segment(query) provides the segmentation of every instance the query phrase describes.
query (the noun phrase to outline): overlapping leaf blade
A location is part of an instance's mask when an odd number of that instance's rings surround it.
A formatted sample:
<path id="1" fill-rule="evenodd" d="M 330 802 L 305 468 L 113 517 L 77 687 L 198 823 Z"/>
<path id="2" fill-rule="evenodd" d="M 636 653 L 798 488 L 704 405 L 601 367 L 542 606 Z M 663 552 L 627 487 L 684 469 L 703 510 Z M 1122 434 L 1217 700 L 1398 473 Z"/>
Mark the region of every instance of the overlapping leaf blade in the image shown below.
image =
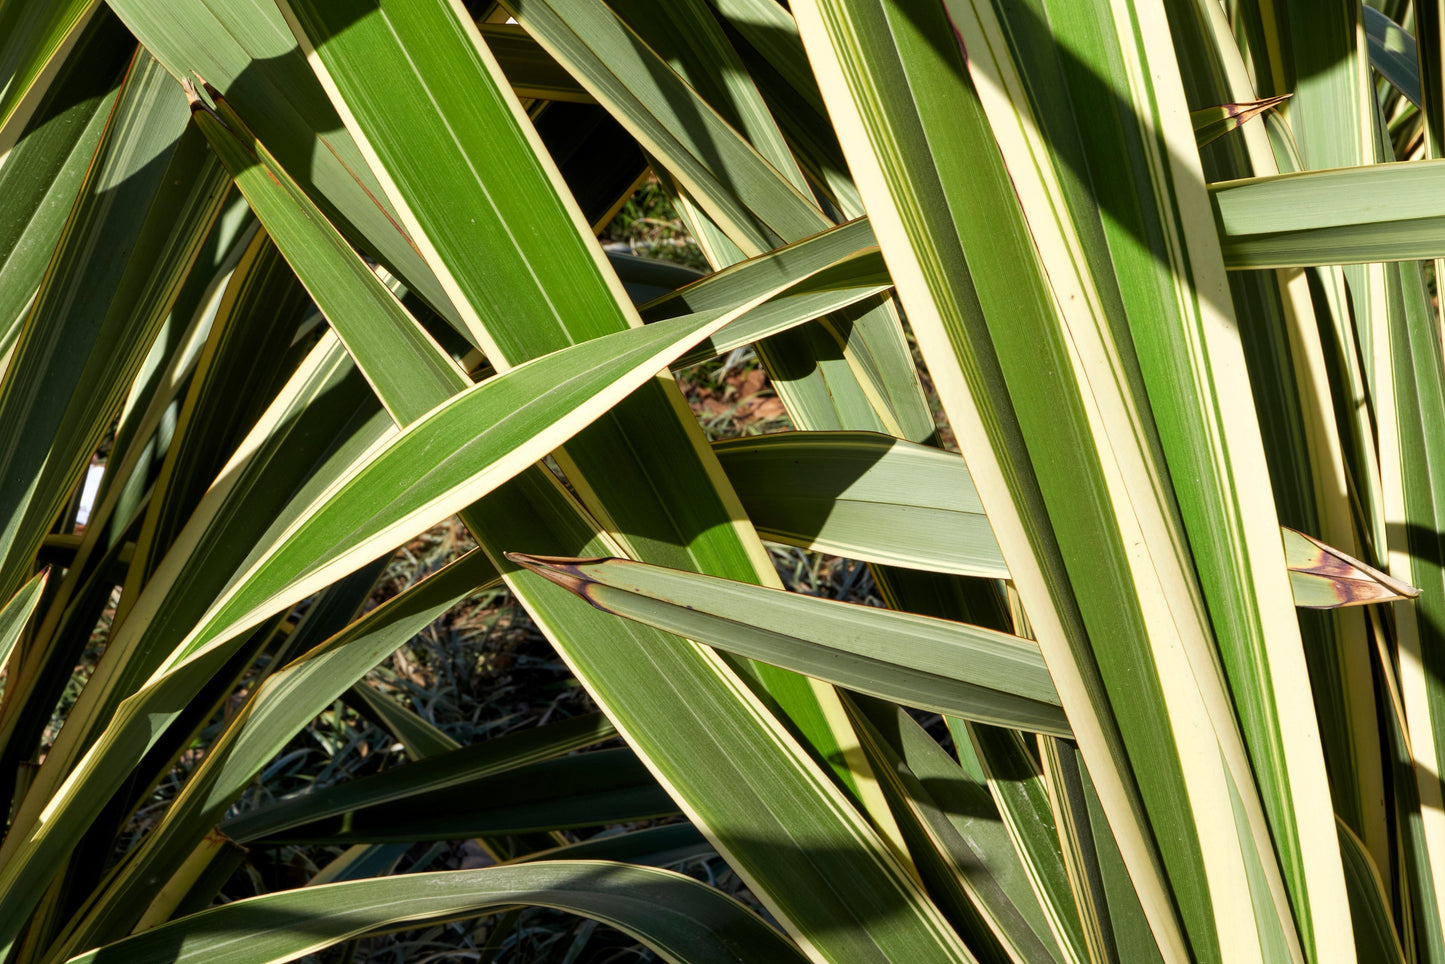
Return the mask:
<path id="1" fill-rule="evenodd" d="M 810 597 L 627 561 L 541 558 L 512 553 L 509 558 L 579 594 L 596 607 L 730 651 L 775 664 L 861 692 L 920 707 L 1022 729 L 1067 735 L 1067 726 L 1042 661 L 1032 641 L 978 627 Z"/>
<path id="2" fill-rule="evenodd" d="M 112 961 L 258 964 L 287 961 L 386 925 L 473 913 L 518 904 L 538 904 L 588 916 L 613 924 L 676 960 L 690 964 L 742 960 L 796 961 L 804 959 L 775 931 L 736 901 L 702 884 L 675 873 L 604 862 L 562 861 L 502 868 L 413 875 L 400 879 L 365 880 L 282 892 L 232 904 L 177 921 L 119 943 L 71 958 L 68 964 L 105 964 Z M 298 922 L 277 928 L 278 919 Z"/>
<path id="3" fill-rule="evenodd" d="M 683 759 L 694 759 L 699 747 L 685 741 L 676 745 L 676 719 L 667 724 L 673 740 L 664 739 L 654 728 L 661 720 L 652 718 L 656 711 L 638 712 L 641 705 L 634 700 L 617 700 L 618 687 L 628 689 L 654 678 L 660 660 L 666 659 L 672 679 L 690 678 L 696 686 L 714 686 L 720 684 L 730 689 L 738 684 L 724 675 L 718 676 L 722 664 L 696 660 L 703 653 L 678 644 L 659 634 L 639 633 L 633 630 L 603 629 L 604 624 L 580 615 L 575 603 L 563 603 L 564 596 L 547 598 L 548 592 L 524 577 L 513 575 L 503 570 L 513 588 L 527 603 L 552 638 L 562 649 L 599 699 L 614 715 L 623 731 L 634 744 L 646 748 L 649 762 L 666 775 L 668 788 L 682 799 L 693 801 L 709 799 L 709 794 L 701 792 L 696 782 L 699 778 L 708 783 L 725 778 L 735 765 L 733 759 L 736 749 L 714 749 L 714 772 L 704 773 L 678 766 Z M 553 482 L 530 472 L 463 515 L 485 547 L 512 545 L 532 539 L 548 544 L 547 548 L 571 544 L 575 548 L 597 539 L 595 534 L 586 534 L 591 525 L 583 521 Z M 721 841 L 727 841 L 722 846 L 747 872 L 772 874 L 783 868 L 768 867 L 759 858 L 767 845 L 764 841 L 771 838 L 769 833 L 758 834 L 758 826 L 788 827 L 795 818 L 805 821 L 796 826 L 836 827 L 827 833 L 843 832 L 855 840 L 862 827 L 852 818 L 838 822 L 843 812 L 836 810 L 836 803 L 823 803 L 824 809 L 807 814 L 758 811 L 754 803 L 731 813 L 710 808 L 705 826 Z M 534 312 L 535 325 L 527 328 L 499 328 L 495 333 L 496 339 L 492 344 L 497 364 L 507 364 L 510 352 L 521 351 L 525 354 L 537 350 L 522 339 L 553 339 L 556 328 L 548 328 L 543 324 L 549 317 L 554 325 L 584 325 L 582 329 L 568 334 L 569 341 L 588 335 L 585 325 L 597 325 L 599 304 L 594 298 L 589 309 L 575 313 L 559 311 L 559 305 Z M 952 938 L 931 924 L 912 930 L 880 921 L 868 921 L 861 930 L 846 939 L 857 948 L 869 946 L 876 941 L 886 945 L 899 940 L 917 946 L 954 947 Z M 584 636 L 591 635 L 599 643 L 605 639 L 612 641 L 614 651 L 628 652 L 626 643 L 621 650 L 616 650 L 619 634 L 641 639 L 651 639 L 648 661 L 654 669 L 641 673 L 636 663 L 627 668 L 596 661 L 595 655 L 584 642 Z M 578 456 L 578 446 L 574 445 L 568 448 L 567 472 L 573 483 L 586 479 L 583 494 L 605 500 L 615 494 L 602 488 L 600 480 L 617 473 L 617 446 L 608 447 L 606 461 L 585 462 Z M 783 763 L 784 758 L 797 753 L 797 749 L 778 742 L 780 734 L 756 729 L 754 724 L 747 730 L 756 735 L 747 753 L 754 754 L 761 752 L 773 755 L 782 767 L 774 773 L 794 772 L 815 787 L 807 796 L 822 790 L 822 785 L 815 783 L 816 777 L 799 770 L 797 762 Z M 770 898 L 788 907 L 784 918 L 794 919 L 794 914 L 809 919 L 822 912 L 819 895 L 805 896 L 803 892 L 782 887 L 767 888 Z M 548 269 L 574 273 L 568 284 L 576 297 L 589 290 L 591 282 L 583 283 L 588 275 L 605 283 L 605 277 L 596 275 L 594 266 L 578 275 L 580 264 L 596 265 L 596 254 L 583 249 L 577 259 L 557 258 L 553 267 Z M 862 856 L 875 851 L 875 845 L 867 845 L 861 850 L 842 859 L 850 861 L 862 858 L 871 861 L 869 875 L 883 874 L 876 878 L 885 891 L 904 885 L 900 893 L 908 894 L 909 890 L 902 878 L 893 876 L 895 872 Z M 933 912 L 914 895 L 904 896 L 904 905 L 911 908 L 905 919 L 927 921 Z M 422 5 L 398 6 L 394 13 L 404 19 L 416 16 L 436 17 Z M 456 51 L 462 61 L 471 63 L 467 70 L 477 71 L 477 47 Z M 810 858 L 808 864 L 788 869 L 788 874 L 801 872 L 804 879 L 816 871 L 810 868 L 814 860 L 825 859 L 820 854 Z M 368 128 L 368 135 L 393 137 L 384 120 L 373 128 Z M 527 273 L 523 309 L 534 297 L 530 287 L 538 279 Z M 446 258 L 470 258 L 476 255 L 461 248 L 448 248 Z M 424 378 L 419 385 L 425 392 L 452 391 L 453 387 L 426 383 Z M 699 552 L 698 560 L 708 559 L 713 550 L 707 549 L 693 537 L 693 552 Z M 711 727 L 701 726 L 697 737 L 708 742 L 716 738 L 707 732 Z M 612 288 L 604 286 L 600 292 L 605 296 L 611 295 L 614 308 L 620 303 Z M 547 252 L 556 255 L 558 237 L 548 239 Z M 563 210 L 564 224 L 576 224 L 575 215 Z M 675 477 L 666 489 L 685 491 Z M 669 471 L 675 474 L 681 466 L 675 458 L 669 465 Z M 604 502 L 611 516 L 616 519 L 615 503 Z M 650 423 L 657 428 L 664 428 L 666 424 L 653 417 Z M 328 37 L 328 51 L 336 38 L 323 30 L 323 35 Z M 486 77 L 492 69 L 484 61 L 480 65 Z M 349 38 L 362 39 L 353 29 L 345 34 Z M 826 801 L 834 791 L 823 791 L 820 802 Z M 632 526 L 623 519 L 622 532 L 629 532 Z M 729 530 L 723 529 L 717 534 L 726 539 L 730 537 Z M 744 822 L 752 826 L 751 832 L 741 832 Z M 504 103 L 501 116 L 506 119 L 510 114 Z M 716 491 L 716 484 L 709 475 L 709 489 Z M 688 516 L 695 516 L 698 510 L 694 507 L 687 509 Z M 382 163 L 394 175 L 400 169 Z M 473 283 L 475 276 L 456 275 Z M 746 821 L 739 822 L 743 811 L 749 814 Z M 459 38 L 470 44 L 475 42 L 463 35 Z M 736 705 L 746 714 L 746 703 Z M 375 58 L 368 60 L 369 68 L 375 66 Z M 711 684 L 703 682 L 710 677 L 717 681 Z M 636 416 L 642 416 L 644 409 L 636 409 Z M 447 204 L 454 206 L 454 198 L 449 197 Z M 454 222 L 455 211 L 447 211 Z M 728 761 L 726 767 L 716 766 L 723 761 Z M 626 323 L 624 314 L 616 320 Z M 467 111 L 476 106 L 473 102 L 467 106 Z M 543 178 L 553 177 L 542 170 Z M 634 407 L 642 403 L 636 400 L 631 403 Z M 599 448 L 596 459 L 603 459 Z M 787 829 L 783 833 L 793 833 L 797 830 Z M 408 27 L 399 36 L 407 36 Z M 425 231 L 413 232 L 425 237 Z M 386 40 L 384 47 L 394 41 Z M 495 225 L 486 230 L 496 230 Z M 504 345 L 515 346 L 509 350 Z M 722 708 L 714 705 L 714 711 Z"/>

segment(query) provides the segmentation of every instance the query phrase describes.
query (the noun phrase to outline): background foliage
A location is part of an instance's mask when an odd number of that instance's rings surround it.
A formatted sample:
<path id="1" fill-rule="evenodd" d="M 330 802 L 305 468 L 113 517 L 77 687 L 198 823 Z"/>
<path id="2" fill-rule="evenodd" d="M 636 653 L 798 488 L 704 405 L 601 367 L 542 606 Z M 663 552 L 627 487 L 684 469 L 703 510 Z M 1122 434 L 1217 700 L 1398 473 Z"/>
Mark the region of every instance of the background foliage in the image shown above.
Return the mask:
<path id="1" fill-rule="evenodd" d="M 0 800 L 0 955 L 8 962 L 354 959 L 1090 962 L 1445 961 L 1445 554 L 1445 354 L 1437 282 L 1445 254 L 1443 10 L 1435 0 L 1230 0 L 366 0 L 0 0 Z"/>

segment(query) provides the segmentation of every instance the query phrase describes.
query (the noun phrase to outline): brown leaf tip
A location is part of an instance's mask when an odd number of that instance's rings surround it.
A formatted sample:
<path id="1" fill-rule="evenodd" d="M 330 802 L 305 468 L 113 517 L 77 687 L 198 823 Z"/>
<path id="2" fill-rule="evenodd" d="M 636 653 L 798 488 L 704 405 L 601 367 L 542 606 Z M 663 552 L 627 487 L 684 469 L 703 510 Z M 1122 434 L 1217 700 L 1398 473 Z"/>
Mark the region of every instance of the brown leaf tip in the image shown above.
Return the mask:
<path id="1" fill-rule="evenodd" d="M 1359 605 L 1416 598 L 1422 591 L 1309 535 L 1287 527 L 1282 527 L 1305 541 L 1312 549 L 1305 558 L 1298 558 L 1286 564 L 1290 570 L 1323 577 L 1332 584 L 1339 606 Z"/>
<path id="2" fill-rule="evenodd" d="M 193 113 L 208 112 L 210 108 L 201 97 L 195 85 L 190 78 L 181 78 L 181 84 L 188 101 L 189 110 Z"/>
<path id="3" fill-rule="evenodd" d="M 201 87 L 212 100 L 218 103 L 222 98 L 222 94 L 201 75 L 193 71 L 193 75 L 199 83 Z"/>
<path id="4" fill-rule="evenodd" d="M 503 554 L 507 560 L 580 596 L 587 598 L 586 589 L 592 582 L 580 567 L 588 564 L 606 561 L 601 559 L 533 555 L 517 552 L 507 552 Z"/>

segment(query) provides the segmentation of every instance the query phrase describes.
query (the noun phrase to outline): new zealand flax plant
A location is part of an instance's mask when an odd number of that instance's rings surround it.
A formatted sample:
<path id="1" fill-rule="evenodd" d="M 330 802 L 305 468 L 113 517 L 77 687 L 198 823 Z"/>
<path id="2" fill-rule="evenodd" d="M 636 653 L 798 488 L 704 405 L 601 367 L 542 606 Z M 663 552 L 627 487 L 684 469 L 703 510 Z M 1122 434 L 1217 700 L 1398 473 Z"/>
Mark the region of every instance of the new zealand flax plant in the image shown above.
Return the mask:
<path id="1" fill-rule="evenodd" d="M 541 905 L 608 923 L 677 962 L 1445 962 L 1445 370 L 1438 285 L 1445 254 L 1445 2 L 1430 0 L 503 0 L 0 0 L 0 659 L 1 959 L 11 963 L 285 961 L 403 926 Z M 602 711 L 457 748 L 368 684 L 365 674 L 458 601 L 491 584 L 510 589 Z M 283 746 L 341 697 L 367 705 L 411 751 L 410 763 L 239 813 L 233 806 Z M 794 430 L 709 444 L 673 374 L 752 345 Z M 650 170 L 715 270 L 695 283 L 604 252 L 595 238 Z M 821 600 L 783 589 L 765 542 L 868 562 L 887 609 Z M 457 513 L 479 547 L 375 609 L 358 612 L 396 547 Z M 348 847 L 307 886 L 225 903 L 229 878 L 276 848 L 298 843 Z M 476 838 L 498 861 L 482 869 L 391 875 L 397 845 Z M 725 858 L 765 912 L 661 865 L 679 850 Z M 685 822 L 553 847 L 549 831 L 628 824 L 680 812 Z M 64 690 L 117 589 L 103 653 L 72 706 Z M 194 765 L 170 805 L 127 829 L 184 752 Z M 76 494 L 99 450 L 105 470 L 81 527 Z M 919 710 L 945 717 L 950 742 L 921 727 Z"/>

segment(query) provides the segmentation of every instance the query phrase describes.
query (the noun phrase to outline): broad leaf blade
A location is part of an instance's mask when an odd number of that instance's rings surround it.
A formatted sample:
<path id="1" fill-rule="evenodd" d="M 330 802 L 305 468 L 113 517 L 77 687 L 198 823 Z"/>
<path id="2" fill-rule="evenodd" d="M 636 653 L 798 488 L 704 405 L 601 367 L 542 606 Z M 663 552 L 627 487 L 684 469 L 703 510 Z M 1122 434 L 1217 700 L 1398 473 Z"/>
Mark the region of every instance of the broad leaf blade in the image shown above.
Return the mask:
<path id="1" fill-rule="evenodd" d="M 0 130 L 10 125 L 53 58 L 60 55 L 99 5 L 97 0 L 15 0 L 0 9 L 0 90 Z"/>
<path id="2" fill-rule="evenodd" d="M 826 600 L 618 559 L 600 560 L 540 558 L 511 553 L 508 557 L 576 593 L 600 609 L 852 689 L 915 706 L 1013 727 L 1067 736 L 1068 729 L 1043 662 L 1032 641 L 985 629 L 904 613 Z"/>
<path id="3" fill-rule="evenodd" d="M 428 266 L 396 222 L 395 212 L 386 207 L 385 194 L 315 81 L 274 3 L 235 4 L 227 0 L 117 0 L 109 4 L 148 51 L 177 79 L 198 74 L 228 94 L 290 170 L 304 174 L 303 182 L 332 218 L 463 332 L 465 327 Z"/>
<path id="4" fill-rule="evenodd" d="M 1418 108 L 1422 105 L 1422 96 L 1418 48 L 1414 37 L 1380 10 L 1368 5 L 1362 5 L 1362 14 L 1367 37 L 1371 65 L 1403 95 Z"/>
<path id="5" fill-rule="evenodd" d="M 525 364 L 463 392 L 415 422 L 376 451 L 289 532 L 214 609 L 174 661 L 183 659 L 225 634 L 229 636 L 259 621 L 263 615 L 293 602 L 487 494 L 605 412 L 693 344 L 725 326 L 727 316 L 677 319 L 593 340 Z"/>
<path id="6" fill-rule="evenodd" d="M 447 760 L 445 756 L 395 768 L 367 778 L 342 784 L 303 798 L 279 813 L 258 812 L 222 828 L 249 847 L 305 843 L 338 844 L 447 840 L 637 823 L 678 814 L 677 805 L 630 749 L 621 748 L 583 753 L 518 765 L 502 773 L 454 774 L 440 781 L 410 779 L 412 770 Z M 306 816 L 307 803 L 315 805 L 317 816 Z"/>
<path id="7" fill-rule="evenodd" d="M 28 574 L 29 561 L 83 471 L 139 366 L 224 198 L 224 174 L 195 131 L 186 132 L 188 116 L 180 93 L 153 59 L 143 52 L 136 56 L 98 158 L 87 174 L 84 200 L 72 212 L 65 237 L 28 316 L 0 395 L 0 425 L 6 425 L 0 459 L 8 485 L 0 494 L 7 514 L 0 526 L 0 548 L 4 553 L 0 591 L 13 592 Z M 112 258 L 92 258 L 96 245 L 118 254 Z M 77 391 L 83 383 L 95 391 Z"/>
<path id="8" fill-rule="evenodd" d="M 1005 578 L 1009 575 L 962 458 L 941 450 L 869 433 L 794 432 L 716 443 L 714 449 L 760 534 L 771 540 L 872 562 L 970 576 Z"/>
<path id="9" fill-rule="evenodd" d="M 71 958 L 68 964 L 100 964 L 121 960 L 144 964 L 278 964 L 387 925 L 484 912 L 490 908 L 521 904 L 548 906 L 610 923 L 673 959 L 691 964 L 721 964 L 740 960 L 799 961 L 804 959 L 787 940 L 732 898 L 677 873 L 604 862 L 562 861 L 510 867 L 411 875 L 310 887 L 236 902 L 165 925 L 112 945 Z M 276 927 L 278 918 L 306 923 Z"/>
<path id="10" fill-rule="evenodd" d="M 1441 186 L 1445 181 L 1445 159 L 1389 163 L 1282 174 L 1225 182 L 1209 186 L 1227 267 L 1234 269 L 1413 260 L 1438 257 L 1445 253 L 1440 226 L 1445 220 Z"/>

